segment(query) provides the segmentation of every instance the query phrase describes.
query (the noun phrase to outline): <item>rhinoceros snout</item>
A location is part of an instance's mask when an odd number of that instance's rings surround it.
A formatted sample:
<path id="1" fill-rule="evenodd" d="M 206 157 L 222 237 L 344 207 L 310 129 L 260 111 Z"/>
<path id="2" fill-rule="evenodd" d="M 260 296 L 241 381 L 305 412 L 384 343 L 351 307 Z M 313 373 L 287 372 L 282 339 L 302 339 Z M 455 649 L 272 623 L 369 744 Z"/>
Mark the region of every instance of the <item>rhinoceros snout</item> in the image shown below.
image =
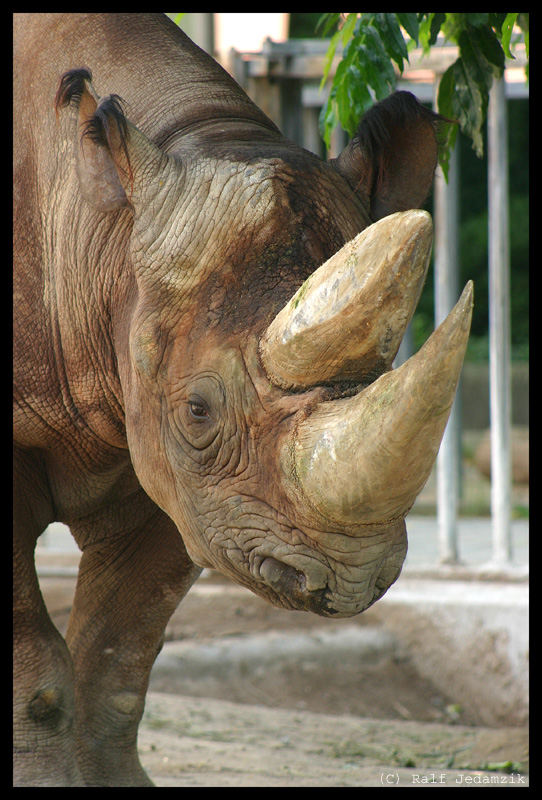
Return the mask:
<path id="1" fill-rule="evenodd" d="M 360 613 L 370 606 L 384 594 L 389 585 L 384 574 L 378 573 L 376 580 L 371 581 L 371 588 L 353 597 L 346 597 L 336 593 L 328 585 L 315 589 L 309 588 L 311 577 L 299 570 L 272 557 L 266 557 L 259 567 L 260 576 L 265 584 L 271 588 L 281 598 L 282 602 L 286 601 L 293 609 L 310 611 L 321 616 L 334 616 L 345 617 Z"/>

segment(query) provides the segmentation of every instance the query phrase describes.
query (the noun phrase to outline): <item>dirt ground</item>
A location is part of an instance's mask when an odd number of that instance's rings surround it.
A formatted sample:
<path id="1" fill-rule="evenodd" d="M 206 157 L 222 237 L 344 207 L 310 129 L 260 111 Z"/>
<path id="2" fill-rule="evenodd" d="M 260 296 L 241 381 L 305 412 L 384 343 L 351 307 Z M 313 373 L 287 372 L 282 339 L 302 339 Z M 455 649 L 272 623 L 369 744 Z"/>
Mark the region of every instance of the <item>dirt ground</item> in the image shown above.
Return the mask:
<path id="1" fill-rule="evenodd" d="M 509 756 L 526 756 L 526 734 L 518 729 L 489 729 L 408 721 L 377 720 L 345 715 L 329 715 L 233 703 L 229 701 L 187 697 L 150 692 L 140 733 L 139 746 L 142 763 L 157 786 L 224 787 L 319 786 L 323 787 L 448 785 L 529 785 L 525 767 L 510 761 Z"/>
<path id="2" fill-rule="evenodd" d="M 383 653 L 361 664 L 341 663 L 330 666 L 301 659 L 299 663 L 276 664 L 272 669 L 248 668 L 231 676 L 217 672 L 199 680 L 179 680 L 177 676 L 160 673 L 152 677 L 139 739 L 141 761 L 157 786 L 301 786 L 528 785 L 528 731 L 523 727 L 484 728 L 461 707 L 417 674 L 405 653 Z M 171 642 L 215 642 L 258 634 L 336 630 L 338 625 L 352 625 L 352 620 L 327 620 L 303 613 L 277 610 L 212 573 L 207 579 L 201 579 L 174 615 L 166 631 L 166 646 Z M 73 578 L 41 578 L 42 589 L 55 624 L 64 633 L 73 595 Z M 355 621 L 359 626 L 378 626 L 382 623 L 378 604 Z"/>

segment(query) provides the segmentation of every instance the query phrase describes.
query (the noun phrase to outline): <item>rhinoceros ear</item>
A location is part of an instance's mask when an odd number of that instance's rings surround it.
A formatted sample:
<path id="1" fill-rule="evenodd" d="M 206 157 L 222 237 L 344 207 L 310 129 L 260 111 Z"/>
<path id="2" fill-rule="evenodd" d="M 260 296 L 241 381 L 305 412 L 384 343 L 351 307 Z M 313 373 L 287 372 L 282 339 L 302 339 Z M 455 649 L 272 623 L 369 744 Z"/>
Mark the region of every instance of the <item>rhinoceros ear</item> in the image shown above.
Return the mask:
<path id="1" fill-rule="evenodd" d="M 438 158 L 437 125 L 443 118 L 421 105 L 411 93 L 402 91 L 395 93 L 372 107 L 363 117 L 356 135 L 338 158 L 329 162 L 343 175 L 369 208 L 373 222 L 391 213 L 422 207 L 431 187 Z"/>
<path id="2" fill-rule="evenodd" d="M 129 123 L 124 115 L 121 98 L 117 95 L 111 95 L 100 99 L 92 87 L 90 70 L 84 68 L 68 71 L 61 79 L 55 103 L 57 109 L 70 104 L 77 105 L 79 114 L 79 137 L 76 143 L 77 171 L 82 195 L 93 207 L 105 212 L 131 205 L 141 199 L 143 181 L 137 182 L 144 166 L 145 186 L 152 187 L 153 172 L 158 171 L 165 157 L 139 130 Z"/>
<path id="3" fill-rule="evenodd" d="M 56 98 L 55 105 L 57 112 L 62 106 L 77 105 L 79 114 L 79 130 L 82 135 L 76 146 L 77 171 L 82 195 L 92 206 L 102 211 L 110 211 L 127 205 L 128 201 L 109 147 L 104 145 L 96 129 L 104 119 L 114 118 L 118 129 L 118 138 L 122 142 L 126 124 L 120 106 L 119 97 L 106 98 L 99 106 L 99 98 L 93 91 L 90 71 L 85 68 L 68 71 L 62 76 Z M 114 136 L 108 127 L 110 140 Z"/>

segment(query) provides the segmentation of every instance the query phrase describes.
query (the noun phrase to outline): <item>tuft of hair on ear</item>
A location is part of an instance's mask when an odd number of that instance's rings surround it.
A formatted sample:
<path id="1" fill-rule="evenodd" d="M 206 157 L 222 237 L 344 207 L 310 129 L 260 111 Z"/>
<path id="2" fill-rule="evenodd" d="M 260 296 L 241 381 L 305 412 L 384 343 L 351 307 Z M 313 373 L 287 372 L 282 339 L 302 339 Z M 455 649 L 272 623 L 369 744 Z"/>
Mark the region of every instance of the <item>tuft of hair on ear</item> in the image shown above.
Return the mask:
<path id="1" fill-rule="evenodd" d="M 57 114 L 60 109 L 69 105 L 78 105 L 85 87 L 85 81 L 91 82 L 92 78 L 92 73 L 86 66 L 68 71 L 61 76 L 58 89 L 55 98 L 55 110 Z"/>
<path id="2" fill-rule="evenodd" d="M 128 133 L 127 123 L 122 106 L 123 102 L 119 95 L 114 94 L 100 100 L 95 112 L 82 126 L 82 138 L 87 137 L 97 145 L 112 147 L 112 135 L 114 128 L 119 135 L 127 158 L 126 144 L 125 144 Z"/>
<path id="3" fill-rule="evenodd" d="M 130 182 L 133 183 L 133 176 L 127 143 L 128 137 L 128 124 L 123 109 L 123 101 L 120 96 L 113 94 L 100 100 L 94 113 L 82 126 L 81 142 L 85 138 L 90 139 L 95 145 L 106 147 L 113 153 L 119 146 L 122 151 L 126 160 Z"/>

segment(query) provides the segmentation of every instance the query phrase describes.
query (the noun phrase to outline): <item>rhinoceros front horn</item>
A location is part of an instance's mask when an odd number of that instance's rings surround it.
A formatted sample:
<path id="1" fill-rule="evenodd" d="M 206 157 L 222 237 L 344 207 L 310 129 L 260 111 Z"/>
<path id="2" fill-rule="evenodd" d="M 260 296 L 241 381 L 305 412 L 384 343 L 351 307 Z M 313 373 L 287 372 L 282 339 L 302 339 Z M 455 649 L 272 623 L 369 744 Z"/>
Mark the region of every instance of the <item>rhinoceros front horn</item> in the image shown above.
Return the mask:
<path id="1" fill-rule="evenodd" d="M 269 326 L 259 343 L 262 360 L 270 380 L 284 388 L 303 388 L 329 381 L 372 379 L 390 368 L 420 296 L 429 262 L 432 240 L 432 224 L 430 214 L 419 209 L 389 215 L 366 229 L 345 245 L 309 277 Z"/>
<path id="2" fill-rule="evenodd" d="M 435 460 L 454 397 L 469 333 L 472 308 L 472 282 L 468 283 L 456 306 L 419 351 L 400 367 L 384 374 L 356 396 L 321 403 L 302 421 L 282 452 L 282 468 L 293 481 L 295 493 L 302 496 L 304 505 L 326 519 L 357 535 L 355 526 L 388 522 L 406 515 L 425 483 Z"/>

